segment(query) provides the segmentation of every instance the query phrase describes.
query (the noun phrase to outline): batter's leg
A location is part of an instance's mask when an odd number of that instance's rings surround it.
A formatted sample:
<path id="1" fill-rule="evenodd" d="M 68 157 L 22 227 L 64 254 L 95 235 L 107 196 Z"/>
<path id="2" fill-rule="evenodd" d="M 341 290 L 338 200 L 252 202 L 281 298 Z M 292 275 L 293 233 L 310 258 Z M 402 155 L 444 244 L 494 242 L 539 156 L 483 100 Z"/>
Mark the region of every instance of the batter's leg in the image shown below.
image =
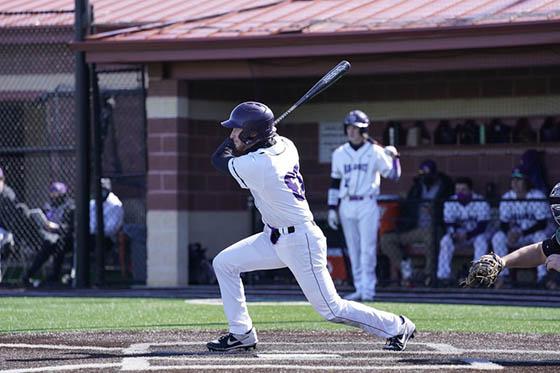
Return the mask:
<path id="1" fill-rule="evenodd" d="M 407 327 L 410 329 L 410 323 L 406 324 L 400 316 L 387 312 L 378 310 L 360 303 L 341 299 L 337 293 L 326 265 L 326 239 L 318 227 L 301 236 L 295 236 L 282 245 L 277 245 L 276 250 L 278 255 L 289 267 L 310 303 L 317 312 L 326 319 L 332 322 L 342 323 L 360 328 L 370 334 L 385 338 L 396 336 L 405 332 Z"/>
<path id="2" fill-rule="evenodd" d="M 508 254 L 507 241 L 507 237 L 503 231 L 497 231 L 492 238 L 492 246 L 495 253 L 502 257 Z M 504 268 L 500 275 L 502 277 L 506 277 L 509 273 L 509 268 Z"/>
<path id="3" fill-rule="evenodd" d="M 377 259 L 376 250 L 379 221 L 379 210 L 376 204 L 367 203 L 364 207 L 362 214 L 360 214 L 359 225 L 360 238 L 361 264 L 362 273 L 361 280 L 362 283 L 361 288 L 362 300 L 367 300 L 372 301 L 375 296 L 375 292 L 377 281 L 376 271 Z"/>
<path id="4" fill-rule="evenodd" d="M 360 234 L 358 222 L 356 218 L 347 215 L 344 210 L 344 206 L 341 206 L 340 213 L 340 219 L 344 234 L 345 240 L 348 250 L 351 266 L 354 285 L 358 293 L 362 294 L 362 269 L 360 257 Z"/>
<path id="5" fill-rule="evenodd" d="M 488 242 L 485 234 L 481 234 L 476 236 L 473 243 L 474 251 L 474 256 L 473 260 L 477 260 L 483 255 L 487 254 L 488 252 Z"/>
<path id="6" fill-rule="evenodd" d="M 449 234 L 444 235 L 440 242 L 440 248 L 438 260 L 438 264 L 437 277 L 439 280 L 451 278 L 451 264 L 455 248 L 451 235 Z"/>
<path id="7" fill-rule="evenodd" d="M 275 251 L 272 247 L 269 237 L 266 233 L 259 233 L 244 239 L 225 249 L 216 256 L 213 261 L 213 266 L 218 280 L 226 317 L 228 320 L 230 333 L 241 334 L 245 333 L 252 328 L 252 321 L 248 313 L 243 285 L 240 276 L 242 272 L 280 268 L 282 268 L 286 266 L 278 257 Z"/>

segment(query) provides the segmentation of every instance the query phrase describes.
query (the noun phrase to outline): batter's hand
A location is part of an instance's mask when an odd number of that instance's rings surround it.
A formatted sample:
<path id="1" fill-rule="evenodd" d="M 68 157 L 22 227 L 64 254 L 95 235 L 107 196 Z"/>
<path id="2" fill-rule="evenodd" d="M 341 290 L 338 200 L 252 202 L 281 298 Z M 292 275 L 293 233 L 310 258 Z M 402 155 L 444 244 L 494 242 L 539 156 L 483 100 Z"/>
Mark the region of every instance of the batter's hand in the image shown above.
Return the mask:
<path id="1" fill-rule="evenodd" d="M 545 263 L 546 265 L 547 270 L 554 270 L 558 272 L 560 272 L 560 255 L 558 254 L 553 254 L 549 256 L 548 256 Z"/>
<path id="2" fill-rule="evenodd" d="M 385 154 L 386 154 L 393 158 L 397 158 L 400 156 L 397 150 L 394 146 L 391 145 L 384 147 L 384 149 Z"/>
<path id="3" fill-rule="evenodd" d="M 337 211 L 333 209 L 330 209 L 328 213 L 328 223 L 331 229 L 336 230 L 338 230 L 339 220 Z"/>

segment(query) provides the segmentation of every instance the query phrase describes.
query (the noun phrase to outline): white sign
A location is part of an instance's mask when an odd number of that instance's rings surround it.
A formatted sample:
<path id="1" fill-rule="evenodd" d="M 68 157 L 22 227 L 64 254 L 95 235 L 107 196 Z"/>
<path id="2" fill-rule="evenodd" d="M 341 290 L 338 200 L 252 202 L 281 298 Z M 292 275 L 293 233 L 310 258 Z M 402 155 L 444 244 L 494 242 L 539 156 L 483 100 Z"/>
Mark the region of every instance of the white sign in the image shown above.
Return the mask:
<path id="1" fill-rule="evenodd" d="M 331 161 L 332 152 L 339 146 L 346 142 L 348 138 L 344 135 L 343 128 L 343 124 L 340 122 L 321 122 L 319 125 L 319 163 L 330 163 Z"/>

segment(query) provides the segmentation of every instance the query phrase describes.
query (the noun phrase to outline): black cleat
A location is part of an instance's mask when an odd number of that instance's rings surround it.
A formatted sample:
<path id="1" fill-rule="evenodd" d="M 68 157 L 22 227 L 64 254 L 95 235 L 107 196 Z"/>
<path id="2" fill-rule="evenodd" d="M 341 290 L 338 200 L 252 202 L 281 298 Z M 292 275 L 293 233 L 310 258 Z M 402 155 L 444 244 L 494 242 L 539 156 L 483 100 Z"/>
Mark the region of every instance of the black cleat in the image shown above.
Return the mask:
<path id="1" fill-rule="evenodd" d="M 237 334 L 229 333 L 220 337 L 220 338 L 207 343 L 206 345 L 209 351 L 219 352 L 223 352 L 242 349 L 247 350 L 255 349 L 258 341 L 256 332 L 254 328 L 253 328 L 244 334 Z"/>
<path id="2" fill-rule="evenodd" d="M 413 339 L 416 331 L 415 324 L 410 320 L 407 317 L 400 315 L 404 325 L 404 329 L 403 333 L 387 339 L 385 344 L 383 348 L 384 350 L 397 351 L 404 351 L 409 340 Z"/>

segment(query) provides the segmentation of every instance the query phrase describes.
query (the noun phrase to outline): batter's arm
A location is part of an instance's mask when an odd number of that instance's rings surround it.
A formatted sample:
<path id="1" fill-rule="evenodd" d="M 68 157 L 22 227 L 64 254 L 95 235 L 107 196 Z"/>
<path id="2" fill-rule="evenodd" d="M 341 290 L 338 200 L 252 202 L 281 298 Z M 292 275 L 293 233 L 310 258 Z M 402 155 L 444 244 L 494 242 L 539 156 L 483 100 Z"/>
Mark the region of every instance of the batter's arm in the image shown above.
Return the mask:
<path id="1" fill-rule="evenodd" d="M 330 187 L 328 191 L 328 203 L 329 209 L 336 209 L 338 205 L 339 199 L 339 191 L 340 187 L 341 179 L 333 178 L 331 178 L 331 183 Z"/>
<path id="2" fill-rule="evenodd" d="M 546 257 L 543 251 L 543 242 L 540 242 L 532 244 L 523 247 L 503 257 L 504 262 L 506 267 L 511 268 L 533 268 L 545 263 Z"/>
<path id="3" fill-rule="evenodd" d="M 227 138 L 216 150 L 213 154 L 211 160 L 212 165 L 220 172 L 224 174 L 230 174 L 228 167 L 228 164 L 231 159 L 235 158 L 234 153 L 234 144 L 232 139 Z"/>

